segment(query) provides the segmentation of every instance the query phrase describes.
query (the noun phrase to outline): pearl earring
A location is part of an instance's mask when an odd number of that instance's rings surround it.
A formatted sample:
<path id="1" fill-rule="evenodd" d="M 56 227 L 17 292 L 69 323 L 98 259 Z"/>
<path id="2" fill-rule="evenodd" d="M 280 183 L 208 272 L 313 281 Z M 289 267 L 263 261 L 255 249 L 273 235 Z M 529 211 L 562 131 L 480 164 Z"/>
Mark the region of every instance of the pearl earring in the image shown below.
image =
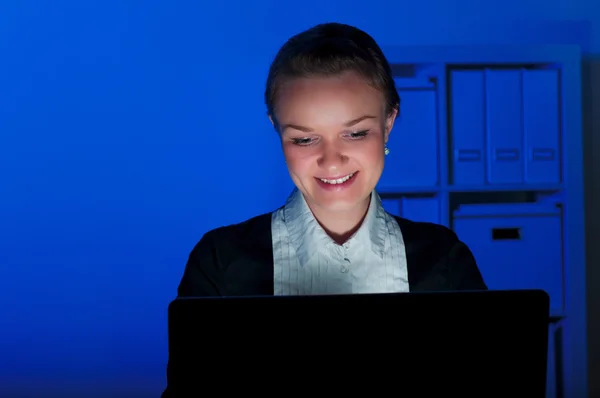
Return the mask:
<path id="1" fill-rule="evenodd" d="M 390 151 L 388 147 L 386 145 L 384 149 L 384 154 L 387 155 L 389 155 Z"/>

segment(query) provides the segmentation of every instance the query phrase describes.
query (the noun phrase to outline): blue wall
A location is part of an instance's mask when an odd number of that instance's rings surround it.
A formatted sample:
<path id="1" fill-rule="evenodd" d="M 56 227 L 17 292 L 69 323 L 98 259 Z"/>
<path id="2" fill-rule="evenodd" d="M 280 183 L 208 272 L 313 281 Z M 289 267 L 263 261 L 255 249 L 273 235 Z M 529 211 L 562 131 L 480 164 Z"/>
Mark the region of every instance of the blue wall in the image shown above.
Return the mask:
<path id="1" fill-rule="evenodd" d="M 49 2 L 6 2 L 0 6 L 0 269 L 0 396 L 10 391 L 84 393 L 87 398 L 112 392 L 160 394 L 167 359 L 166 306 L 174 296 L 189 250 L 206 230 L 279 207 L 290 186 L 277 139 L 266 117 L 262 96 L 267 69 L 275 52 L 287 37 L 318 22 L 334 20 L 355 24 L 370 32 L 382 45 L 526 43 L 580 43 L 587 54 L 600 53 L 600 13 L 594 10 L 595 0 L 562 1 L 516 1 L 439 0 L 418 4 L 377 0 L 361 3 L 310 0 L 294 6 L 268 0 L 249 2 L 238 0 L 214 6 L 206 2 L 66 1 Z"/>

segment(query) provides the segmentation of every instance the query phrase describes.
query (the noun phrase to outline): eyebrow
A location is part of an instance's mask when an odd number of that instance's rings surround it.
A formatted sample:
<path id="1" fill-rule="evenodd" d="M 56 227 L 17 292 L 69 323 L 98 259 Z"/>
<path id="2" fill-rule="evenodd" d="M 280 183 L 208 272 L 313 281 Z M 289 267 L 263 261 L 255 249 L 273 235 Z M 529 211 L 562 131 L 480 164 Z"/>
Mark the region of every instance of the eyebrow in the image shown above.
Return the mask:
<path id="1" fill-rule="evenodd" d="M 310 128 L 293 124 L 286 124 L 281 126 L 281 130 L 282 132 L 289 128 L 290 128 L 304 132 L 308 133 L 314 131 Z M 349 121 L 344 124 L 345 127 L 351 127 L 365 120 L 370 119 L 376 119 L 376 116 L 369 115 L 365 115 L 358 118 Z"/>

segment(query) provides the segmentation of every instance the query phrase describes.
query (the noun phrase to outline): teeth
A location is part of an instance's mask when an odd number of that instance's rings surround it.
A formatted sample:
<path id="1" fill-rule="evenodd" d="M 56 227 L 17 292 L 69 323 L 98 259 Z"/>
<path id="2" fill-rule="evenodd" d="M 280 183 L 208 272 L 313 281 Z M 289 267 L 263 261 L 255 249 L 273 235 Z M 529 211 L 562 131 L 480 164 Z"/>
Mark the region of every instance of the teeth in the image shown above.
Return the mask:
<path id="1" fill-rule="evenodd" d="M 354 174 L 355 173 L 352 173 L 342 178 L 336 179 L 335 180 L 321 179 L 321 181 L 322 181 L 329 184 L 341 184 L 349 180 Z"/>

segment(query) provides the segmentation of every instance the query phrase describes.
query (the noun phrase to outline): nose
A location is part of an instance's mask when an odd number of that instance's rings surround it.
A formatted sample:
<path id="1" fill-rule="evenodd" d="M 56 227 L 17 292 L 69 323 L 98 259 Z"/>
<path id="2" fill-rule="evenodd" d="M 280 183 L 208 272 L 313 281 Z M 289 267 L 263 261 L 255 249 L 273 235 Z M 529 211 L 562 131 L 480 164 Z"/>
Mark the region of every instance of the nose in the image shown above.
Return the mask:
<path id="1" fill-rule="evenodd" d="M 321 151 L 318 158 L 318 165 L 322 168 L 329 172 L 333 173 L 337 171 L 341 171 L 343 167 L 348 161 L 348 157 L 344 154 L 342 149 L 340 146 L 333 143 L 323 143 L 321 146 Z"/>

